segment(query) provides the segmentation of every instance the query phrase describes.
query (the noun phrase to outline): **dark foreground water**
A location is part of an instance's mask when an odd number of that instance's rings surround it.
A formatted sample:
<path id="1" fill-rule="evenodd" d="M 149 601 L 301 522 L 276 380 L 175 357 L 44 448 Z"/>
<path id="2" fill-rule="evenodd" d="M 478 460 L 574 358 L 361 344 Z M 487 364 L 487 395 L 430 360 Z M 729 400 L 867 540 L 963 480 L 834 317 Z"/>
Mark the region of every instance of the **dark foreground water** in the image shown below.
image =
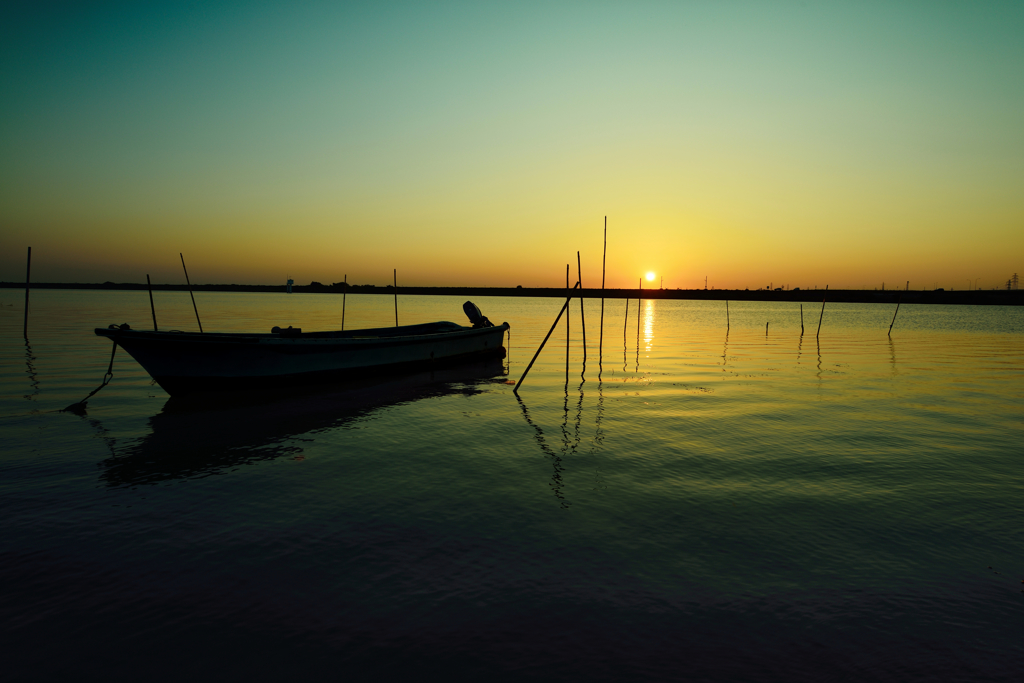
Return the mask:
<path id="1" fill-rule="evenodd" d="M 730 327 L 720 302 L 644 302 L 638 327 L 637 302 L 607 301 L 602 365 L 597 359 L 599 301 L 587 301 L 586 365 L 576 302 L 567 362 L 564 324 L 555 333 L 516 399 L 511 389 L 561 305 L 553 299 L 478 300 L 488 317 L 512 324 L 509 359 L 500 363 L 312 391 L 185 402 L 170 400 L 122 350 L 115 360 L 113 382 L 90 401 L 87 416 L 55 412 L 87 394 L 103 377 L 110 347 L 90 330 L 114 322 L 151 326 L 145 292 L 34 292 L 29 344 L 21 338 L 21 292 L 1 290 L 0 661 L 3 680 L 280 680 L 288 677 L 357 680 L 1019 681 L 1024 660 L 1024 310 L 1007 308 L 903 306 L 889 339 L 892 306 L 829 305 L 817 340 L 818 308 L 806 307 L 803 337 L 797 304 L 730 303 Z M 336 330 L 342 304 L 338 295 L 200 294 L 196 298 L 207 330 L 268 330 L 274 324 Z M 402 297 L 402 323 L 461 319 L 461 299 Z M 346 327 L 388 324 L 393 301 L 365 295 L 347 300 Z M 161 329 L 194 329 L 188 294 L 160 292 L 156 302 Z"/>

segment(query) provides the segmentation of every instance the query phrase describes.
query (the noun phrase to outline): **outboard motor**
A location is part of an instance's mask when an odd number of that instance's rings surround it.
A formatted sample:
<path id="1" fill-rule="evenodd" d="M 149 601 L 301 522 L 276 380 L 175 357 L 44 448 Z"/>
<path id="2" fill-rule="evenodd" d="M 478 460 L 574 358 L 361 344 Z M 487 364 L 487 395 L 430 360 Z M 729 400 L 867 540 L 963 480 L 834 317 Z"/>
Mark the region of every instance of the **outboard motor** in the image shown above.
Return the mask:
<path id="1" fill-rule="evenodd" d="M 470 301 L 468 301 L 463 304 L 464 311 L 471 322 L 474 328 L 487 327 L 492 327 L 494 326 L 482 313 L 478 306 Z"/>

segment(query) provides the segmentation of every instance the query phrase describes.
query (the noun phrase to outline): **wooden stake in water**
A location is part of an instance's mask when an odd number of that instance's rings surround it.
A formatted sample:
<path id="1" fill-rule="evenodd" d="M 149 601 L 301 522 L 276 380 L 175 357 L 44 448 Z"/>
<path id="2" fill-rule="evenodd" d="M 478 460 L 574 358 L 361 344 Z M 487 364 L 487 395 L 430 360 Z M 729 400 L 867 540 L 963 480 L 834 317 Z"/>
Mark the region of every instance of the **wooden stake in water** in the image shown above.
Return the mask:
<path id="1" fill-rule="evenodd" d="M 626 341 L 627 337 L 626 337 L 628 326 L 628 310 L 629 298 L 627 295 L 626 300 L 626 305 L 624 319 L 624 347 L 625 349 Z"/>
<path id="2" fill-rule="evenodd" d="M 566 315 L 566 373 L 568 373 L 570 337 L 570 322 L 571 314 Z M 569 271 L 570 267 L 567 263 L 566 272 L 566 285 L 567 301 L 571 296 L 569 281 Z"/>
<path id="3" fill-rule="evenodd" d="M 394 279 L 393 283 L 394 287 L 394 297 L 395 313 L 396 327 L 398 327 L 398 319 L 397 296 L 397 269 L 394 269 L 393 274 Z"/>
<path id="4" fill-rule="evenodd" d="M 27 327 L 29 308 L 30 280 L 31 254 L 31 247 L 28 247 L 25 292 L 24 322 L 23 333 L 24 336 L 27 340 Z"/>
<path id="5" fill-rule="evenodd" d="M 543 348 L 558 324 L 563 313 L 565 313 L 571 301 L 571 295 L 566 301 L 534 356 L 528 365 L 526 369 L 514 388 L 512 392 L 518 395 L 518 389 L 522 384 Z M 577 287 L 580 285 L 577 282 Z"/>
<path id="6" fill-rule="evenodd" d="M 638 292 L 638 326 L 637 330 L 638 344 L 639 349 L 639 338 L 641 322 L 642 314 L 642 276 L 639 281 Z"/>
<path id="7" fill-rule="evenodd" d="M 729 304 L 728 299 L 727 301 L 726 299 L 727 320 L 727 330 L 731 329 L 730 328 L 729 306 Z"/>
<path id="8" fill-rule="evenodd" d="M 347 291 L 347 274 L 345 274 L 343 281 L 343 307 L 341 323 L 341 330 L 344 331 L 345 317 L 345 311 Z"/>
<path id="9" fill-rule="evenodd" d="M 603 328 L 604 302 L 605 279 L 606 257 L 607 233 L 607 216 L 605 216 L 602 262 L 602 282 L 601 289 L 602 293 L 601 302 L 600 327 L 599 336 L 599 367 L 600 369 L 603 347 Z"/>
<path id="10" fill-rule="evenodd" d="M 816 335 L 816 339 L 820 334 L 820 329 L 823 317 L 823 313 L 828 289 L 828 285 L 826 285 L 825 294 L 823 294 L 823 299 L 821 313 L 819 319 L 819 324 Z"/>
<path id="11" fill-rule="evenodd" d="M 203 333 L 203 330 L 196 305 L 190 282 L 184 260 L 183 259 L 183 255 L 179 253 L 185 274 L 196 317 L 198 322 L 201 334 Z"/>
<path id="12" fill-rule="evenodd" d="M 802 303 L 800 305 L 801 333 L 801 337 L 804 333 L 804 320 L 803 316 Z"/>
<path id="13" fill-rule="evenodd" d="M 894 313 L 894 316 L 890 325 L 887 335 L 891 337 L 891 331 L 895 321 L 900 305 L 902 298 L 902 294 L 901 294 L 898 301 L 897 307 Z"/>
<path id="14" fill-rule="evenodd" d="M 766 338 L 768 335 L 768 330 L 770 321 L 768 322 L 766 322 Z"/>
<path id="15" fill-rule="evenodd" d="M 155 314 L 155 308 L 153 298 L 151 283 L 149 274 L 147 274 L 147 285 L 149 293 L 149 297 L 151 305 L 151 312 L 154 325 L 154 331 L 158 331 L 157 321 Z"/>
<path id="16" fill-rule="evenodd" d="M 578 270 L 578 281 L 580 284 L 580 290 L 581 296 L 579 297 L 581 306 L 581 325 L 583 345 L 583 350 L 584 364 L 586 360 L 587 352 L 585 325 L 584 299 L 582 295 L 581 264 L 580 259 L 580 251 L 577 252 Z"/>

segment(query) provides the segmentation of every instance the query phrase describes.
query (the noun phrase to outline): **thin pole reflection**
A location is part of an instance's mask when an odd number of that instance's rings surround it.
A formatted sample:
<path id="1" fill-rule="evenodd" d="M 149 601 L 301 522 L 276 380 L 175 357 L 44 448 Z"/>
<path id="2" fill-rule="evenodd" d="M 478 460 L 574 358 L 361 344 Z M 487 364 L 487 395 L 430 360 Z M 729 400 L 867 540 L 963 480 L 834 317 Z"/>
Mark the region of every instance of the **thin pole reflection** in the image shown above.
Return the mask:
<path id="1" fill-rule="evenodd" d="M 636 359 L 636 367 L 635 372 L 638 373 L 639 363 L 640 335 L 641 322 L 643 317 L 642 294 L 642 286 L 643 278 L 639 279 L 638 289 L 637 336 Z"/>
<path id="2" fill-rule="evenodd" d="M 582 382 L 585 382 L 585 375 L 587 358 L 585 341 L 584 340 L 583 353 L 582 364 L 580 377 L 581 377 Z"/>
<path id="3" fill-rule="evenodd" d="M 565 371 L 565 388 L 567 394 L 567 390 L 569 378 L 569 358 L 570 348 L 568 330 L 567 328 L 566 352 Z"/>
<path id="4" fill-rule="evenodd" d="M 581 440 L 580 434 L 584 396 L 583 385 L 584 387 L 585 380 L 579 384 L 579 399 L 577 403 L 577 408 L 574 429 L 574 440 L 571 452 L 576 454 Z"/>
<path id="5" fill-rule="evenodd" d="M 638 316 L 636 347 L 636 363 L 635 372 L 639 373 L 639 362 L 640 340 L 640 335 L 641 323 L 643 316 L 643 308 L 640 304 L 640 300 L 638 298 Z"/>
<path id="6" fill-rule="evenodd" d="M 580 375 L 582 382 L 585 382 L 586 360 L 587 362 L 586 346 L 584 341 L 583 353 L 584 353 L 582 361 L 581 373 Z"/>
<path id="7" fill-rule="evenodd" d="M 820 339 L 816 335 L 817 359 L 817 377 L 820 381 L 822 377 L 822 361 L 820 343 Z"/>
<path id="8" fill-rule="evenodd" d="M 627 371 L 627 345 L 625 331 L 624 334 L 623 358 L 623 372 L 626 373 Z"/>
<path id="9" fill-rule="evenodd" d="M 603 394 L 603 383 L 599 382 L 598 387 L 598 393 L 597 408 L 595 422 L 595 434 L 593 442 L 593 452 L 602 448 L 604 439 L 604 432 L 602 427 L 602 423 L 604 415 Z M 604 485 L 601 476 L 601 470 L 599 465 L 595 472 L 595 488 L 603 489 Z"/>
<path id="10" fill-rule="evenodd" d="M 623 319 L 623 372 L 626 373 L 626 332 L 630 326 L 630 298 L 626 296 L 626 315 Z"/>
<path id="11" fill-rule="evenodd" d="M 565 491 L 566 483 L 564 477 L 566 469 L 565 460 L 568 456 L 578 454 L 583 441 L 583 415 L 586 396 L 585 388 L 586 380 L 582 379 L 576 387 L 579 396 L 575 401 L 575 412 L 571 408 L 568 381 L 563 386 L 562 418 L 559 428 L 561 432 L 561 444 L 557 451 L 549 441 L 542 428 L 531 418 L 529 410 L 520 396 L 516 396 L 525 420 L 534 431 L 534 438 L 543 455 L 551 460 L 552 466 L 552 473 L 549 485 L 561 508 L 567 508 L 572 505 L 566 498 Z M 604 405 L 603 382 L 599 382 L 595 428 L 592 452 L 602 446 L 605 436 L 603 424 L 605 407 Z M 600 489 L 604 487 L 598 472 L 596 484 Z M 570 418 L 570 412 L 576 413 Z"/>
<path id="12" fill-rule="evenodd" d="M 564 469 L 561 456 L 548 445 L 542 429 L 530 418 L 528 409 L 522 399 L 517 394 L 516 399 L 519 403 L 526 422 L 535 430 L 534 438 L 543 453 L 551 459 L 553 469 L 551 485 L 553 494 L 559 501 L 560 508 L 568 508 L 570 504 L 565 498 L 563 493 L 564 483 L 562 476 Z"/>
<path id="13" fill-rule="evenodd" d="M 31 388 L 31 392 L 23 396 L 23 398 L 30 401 L 34 400 L 40 394 L 40 384 L 33 361 L 37 360 L 33 354 L 27 334 L 24 341 L 25 345 L 26 373 L 29 378 L 29 384 Z"/>
<path id="14" fill-rule="evenodd" d="M 563 421 L 561 426 L 562 438 L 562 455 L 565 455 L 569 449 L 570 438 L 568 432 L 569 409 L 568 398 L 568 383 L 566 383 L 564 392 L 563 415 Z"/>

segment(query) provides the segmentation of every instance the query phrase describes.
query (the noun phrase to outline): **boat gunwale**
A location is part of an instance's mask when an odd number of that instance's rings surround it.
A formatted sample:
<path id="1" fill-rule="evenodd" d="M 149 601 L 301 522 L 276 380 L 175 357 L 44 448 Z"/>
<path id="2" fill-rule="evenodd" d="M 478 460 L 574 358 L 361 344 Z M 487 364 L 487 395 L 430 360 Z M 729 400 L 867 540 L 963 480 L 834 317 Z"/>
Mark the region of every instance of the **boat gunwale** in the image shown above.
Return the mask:
<path id="1" fill-rule="evenodd" d="M 511 328 L 507 322 L 490 327 L 466 327 L 451 323 L 458 328 L 429 333 L 413 334 L 393 334 L 385 336 L 353 336 L 360 333 L 383 331 L 392 331 L 396 328 L 374 328 L 346 331 L 322 331 L 283 335 L 279 333 L 256 333 L 216 332 L 210 333 L 99 328 L 94 329 L 95 335 L 109 338 L 120 343 L 146 342 L 184 344 L 235 344 L 324 346 L 331 345 L 357 346 L 374 345 L 392 345 L 418 343 L 456 337 L 469 337 L 485 334 L 492 334 L 499 330 L 503 333 Z M 426 327 L 437 323 L 405 326 L 409 328 Z M 322 336 L 338 333 L 346 336 Z"/>

